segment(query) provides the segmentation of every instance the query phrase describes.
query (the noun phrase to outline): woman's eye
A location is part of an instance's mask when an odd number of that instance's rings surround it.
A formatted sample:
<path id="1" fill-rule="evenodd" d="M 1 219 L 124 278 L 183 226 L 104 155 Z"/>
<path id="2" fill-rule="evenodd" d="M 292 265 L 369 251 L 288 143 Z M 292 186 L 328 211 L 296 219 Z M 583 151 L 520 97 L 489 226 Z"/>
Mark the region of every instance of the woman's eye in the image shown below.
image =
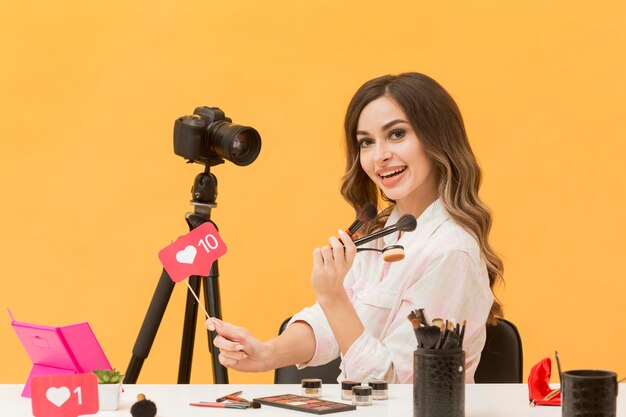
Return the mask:
<path id="1" fill-rule="evenodd" d="M 389 133 L 389 137 L 392 139 L 399 139 L 403 138 L 406 134 L 406 131 L 402 129 L 398 129 L 394 130 Z"/>
<path id="2" fill-rule="evenodd" d="M 363 148 L 367 147 L 373 143 L 372 139 L 364 138 L 363 139 L 359 139 L 357 143 L 359 148 Z"/>

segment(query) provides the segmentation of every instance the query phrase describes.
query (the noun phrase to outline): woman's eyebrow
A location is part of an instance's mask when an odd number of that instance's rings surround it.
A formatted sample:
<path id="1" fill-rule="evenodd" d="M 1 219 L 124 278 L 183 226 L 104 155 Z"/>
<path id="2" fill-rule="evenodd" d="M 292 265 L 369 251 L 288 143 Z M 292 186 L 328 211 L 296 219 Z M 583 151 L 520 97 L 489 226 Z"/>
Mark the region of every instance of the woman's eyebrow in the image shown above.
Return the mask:
<path id="1" fill-rule="evenodd" d="M 404 123 L 408 124 L 408 122 L 404 120 L 400 119 L 396 119 L 387 123 L 383 126 L 383 130 L 388 130 L 388 129 L 396 124 L 400 123 Z"/>
<path id="2" fill-rule="evenodd" d="M 387 130 L 393 126 L 400 123 L 404 123 L 408 124 L 408 122 L 402 119 L 394 119 L 383 126 L 382 130 Z M 357 130 L 355 135 L 366 135 L 370 134 L 367 131 Z"/>

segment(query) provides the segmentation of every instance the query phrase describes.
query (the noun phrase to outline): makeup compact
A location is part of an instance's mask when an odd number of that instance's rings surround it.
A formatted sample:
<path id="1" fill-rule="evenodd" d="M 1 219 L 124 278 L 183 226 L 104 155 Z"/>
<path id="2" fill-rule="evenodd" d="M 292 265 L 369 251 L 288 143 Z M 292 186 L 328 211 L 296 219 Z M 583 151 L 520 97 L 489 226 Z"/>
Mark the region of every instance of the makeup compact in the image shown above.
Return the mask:
<path id="1" fill-rule="evenodd" d="M 302 395 L 311 398 L 317 398 L 321 397 L 322 393 L 322 380 L 315 378 L 311 378 L 307 379 L 301 379 L 302 391 Z"/>
<path id="2" fill-rule="evenodd" d="M 369 386 L 356 386 L 352 388 L 352 405 L 361 406 L 367 406 L 372 405 L 372 388 Z"/>
<path id="3" fill-rule="evenodd" d="M 388 400 L 388 383 L 383 380 L 375 380 L 369 382 L 369 385 L 372 389 L 372 396 L 373 400 Z"/>
<path id="4" fill-rule="evenodd" d="M 351 401 L 352 399 L 352 388 L 356 386 L 360 386 L 361 384 L 360 382 L 348 380 L 346 380 L 341 382 L 341 396 L 342 400 Z"/>

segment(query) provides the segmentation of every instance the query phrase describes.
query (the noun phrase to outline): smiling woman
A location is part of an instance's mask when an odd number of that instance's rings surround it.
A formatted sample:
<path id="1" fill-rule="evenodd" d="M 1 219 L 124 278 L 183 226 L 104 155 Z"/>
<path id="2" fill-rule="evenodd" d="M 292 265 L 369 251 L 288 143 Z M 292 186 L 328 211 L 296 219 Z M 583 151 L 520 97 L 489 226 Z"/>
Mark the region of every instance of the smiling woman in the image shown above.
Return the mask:
<path id="1" fill-rule="evenodd" d="M 403 216 L 411 215 L 418 219 L 415 231 L 390 234 L 370 242 L 358 255 L 352 238 L 342 231 L 329 238 L 329 245 L 314 250 L 311 280 L 318 302 L 294 315 L 287 329 L 279 336 L 266 342 L 259 341 L 242 328 L 212 318 L 207 323 L 208 328 L 218 332 L 214 345 L 220 348 L 220 363 L 241 371 L 262 371 L 293 364 L 303 367 L 320 365 L 342 356 L 340 379 L 361 381 L 382 380 L 406 384 L 413 380 L 414 332 L 406 317 L 414 309 L 424 309 L 431 318 L 443 318 L 466 323 L 463 347 L 466 353 L 466 382 L 472 382 L 485 340 L 485 324 L 501 314 L 500 304 L 494 300 L 492 288 L 501 277 L 503 265 L 488 244 L 491 216 L 479 197 L 480 171 L 467 139 L 460 112 L 449 94 L 431 78 L 416 72 L 394 76 L 384 76 L 365 83 L 353 97 L 346 115 L 347 170 L 342 182 L 342 194 L 357 211 L 367 204 L 387 206 L 366 226 L 369 232 L 393 225 Z M 405 248 L 405 259 L 392 264 L 382 254 L 384 248 L 400 245 Z"/>
<path id="2" fill-rule="evenodd" d="M 422 144 L 400 106 L 391 97 L 383 96 L 365 105 L 359 118 L 357 134 L 357 143 L 360 149 L 360 162 L 362 169 L 387 198 L 394 200 L 400 211 L 404 214 L 409 213 L 419 217 L 425 208 L 437 198 L 437 185 L 430 157 L 426 153 Z"/>

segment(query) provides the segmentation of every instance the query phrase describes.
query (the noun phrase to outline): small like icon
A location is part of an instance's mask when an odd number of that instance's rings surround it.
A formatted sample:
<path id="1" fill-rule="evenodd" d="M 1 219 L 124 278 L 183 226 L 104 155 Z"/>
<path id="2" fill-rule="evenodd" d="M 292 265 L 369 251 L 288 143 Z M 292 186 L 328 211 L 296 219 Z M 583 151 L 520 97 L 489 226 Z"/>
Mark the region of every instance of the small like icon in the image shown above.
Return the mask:
<path id="1" fill-rule="evenodd" d="M 99 411 L 99 401 L 96 375 L 92 373 L 41 376 L 35 377 L 31 380 L 32 410 L 34 417 L 76 417 L 80 415 L 94 414 Z"/>

